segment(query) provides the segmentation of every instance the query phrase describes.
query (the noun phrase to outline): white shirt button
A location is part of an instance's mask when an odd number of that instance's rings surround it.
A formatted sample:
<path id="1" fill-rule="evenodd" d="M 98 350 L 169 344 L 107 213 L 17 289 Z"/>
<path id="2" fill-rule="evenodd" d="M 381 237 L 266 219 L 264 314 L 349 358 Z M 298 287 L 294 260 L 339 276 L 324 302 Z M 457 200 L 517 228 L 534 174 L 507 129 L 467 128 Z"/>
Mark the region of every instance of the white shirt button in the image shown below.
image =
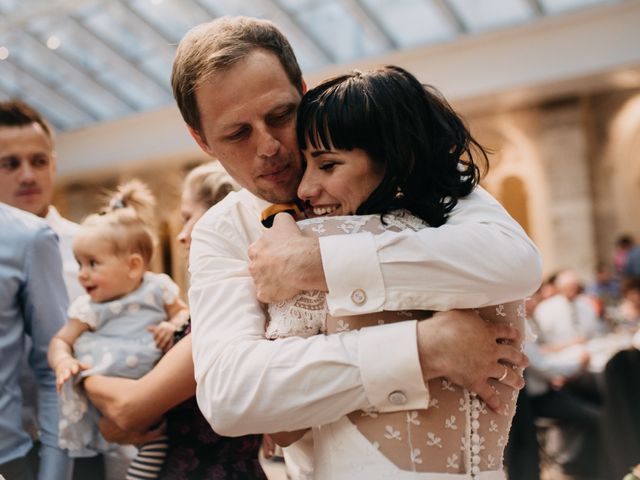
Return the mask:
<path id="1" fill-rule="evenodd" d="M 358 305 L 362 305 L 366 302 L 367 298 L 365 291 L 361 289 L 355 289 L 351 294 L 351 299 L 354 304 Z"/>
<path id="2" fill-rule="evenodd" d="M 389 394 L 388 399 L 391 404 L 396 405 L 405 405 L 408 401 L 407 397 L 405 393 L 401 391 L 394 391 Z"/>

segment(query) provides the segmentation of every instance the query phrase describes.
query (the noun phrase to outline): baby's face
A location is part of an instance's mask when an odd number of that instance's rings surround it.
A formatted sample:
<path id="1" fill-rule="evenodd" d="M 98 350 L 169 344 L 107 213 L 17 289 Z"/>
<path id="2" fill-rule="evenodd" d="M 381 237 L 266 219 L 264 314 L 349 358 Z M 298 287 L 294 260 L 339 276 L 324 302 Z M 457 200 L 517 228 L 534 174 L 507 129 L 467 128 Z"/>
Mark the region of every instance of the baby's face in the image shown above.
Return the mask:
<path id="1" fill-rule="evenodd" d="M 139 285 L 141 279 L 139 273 L 132 271 L 127 256 L 118 256 L 113 253 L 113 248 L 108 240 L 97 238 L 92 235 L 85 235 L 81 233 L 74 239 L 73 248 L 75 256 L 79 266 L 78 280 L 94 302 L 101 303 L 119 298 L 135 290 Z"/>

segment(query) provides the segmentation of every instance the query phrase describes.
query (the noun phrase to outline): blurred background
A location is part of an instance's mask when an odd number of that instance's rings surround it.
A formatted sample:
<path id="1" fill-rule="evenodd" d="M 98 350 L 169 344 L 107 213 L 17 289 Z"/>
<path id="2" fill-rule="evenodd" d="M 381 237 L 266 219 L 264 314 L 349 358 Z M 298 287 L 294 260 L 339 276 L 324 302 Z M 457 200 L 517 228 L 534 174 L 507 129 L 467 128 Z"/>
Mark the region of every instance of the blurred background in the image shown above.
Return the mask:
<path id="1" fill-rule="evenodd" d="M 221 15 L 249 15 L 273 20 L 290 39 L 310 87 L 327 77 L 355 68 L 364 69 L 387 64 L 399 65 L 441 90 L 457 110 L 463 114 L 477 139 L 492 150 L 490 171 L 482 183 L 522 225 L 542 251 L 546 274 L 565 267 L 574 268 L 584 280 L 593 279 L 598 264 L 610 264 L 616 238 L 624 233 L 640 237 L 640 0 L 0 0 L 0 99 L 21 98 L 43 112 L 57 129 L 58 177 L 54 202 L 64 217 L 78 221 L 97 208 L 98 192 L 134 175 L 149 183 L 159 198 L 158 213 L 162 251 L 154 268 L 171 274 L 184 287 L 185 260 L 174 240 L 181 226 L 178 208 L 182 173 L 207 159 L 189 136 L 172 99 L 169 78 L 175 47 L 188 28 Z"/>

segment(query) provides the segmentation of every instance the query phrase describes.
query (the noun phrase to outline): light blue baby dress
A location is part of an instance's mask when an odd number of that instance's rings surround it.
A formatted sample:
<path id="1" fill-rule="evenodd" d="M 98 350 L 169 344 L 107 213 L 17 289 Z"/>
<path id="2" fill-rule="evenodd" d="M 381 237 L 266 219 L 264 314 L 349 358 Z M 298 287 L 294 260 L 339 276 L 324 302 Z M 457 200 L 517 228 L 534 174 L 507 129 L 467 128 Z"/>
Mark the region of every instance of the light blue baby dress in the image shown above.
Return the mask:
<path id="1" fill-rule="evenodd" d="M 92 375 L 98 375 L 138 378 L 149 372 L 163 354 L 156 346 L 153 336 L 146 328 L 168 320 L 164 305 L 176 303 L 180 289 L 167 275 L 146 272 L 139 289 L 118 299 L 102 303 L 94 303 L 87 294 L 74 300 L 68 311 L 69 316 L 89 325 L 91 329 L 78 337 L 73 346 L 75 359 L 92 367 L 80 373 L 75 379 L 65 382 L 59 400 L 59 446 L 68 450 L 71 457 L 93 456 L 100 452 L 108 452 L 114 448 L 101 436 L 98 428 L 99 412 L 91 404 L 79 382 L 82 378 Z"/>

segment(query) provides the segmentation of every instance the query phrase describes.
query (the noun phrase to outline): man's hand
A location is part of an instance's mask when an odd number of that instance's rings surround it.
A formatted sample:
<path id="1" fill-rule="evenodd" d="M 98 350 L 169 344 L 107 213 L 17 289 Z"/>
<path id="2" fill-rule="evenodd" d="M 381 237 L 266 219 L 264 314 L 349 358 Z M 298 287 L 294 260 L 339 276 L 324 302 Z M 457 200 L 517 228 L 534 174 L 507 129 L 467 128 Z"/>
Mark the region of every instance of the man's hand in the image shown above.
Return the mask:
<path id="1" fill-rule="evenodd" d="M 455 310 L 436 314 L 431 319 L 418 322 L 418 346 L 422 371 L 426 381 L 439 377 L 446 377 L 453 382 L 475 392 L 495 411 L 499 411 L 503 406 L 498 395 L 489 383 L 489 379 L 499 379 L 504 384 L 520 390 L 524 385 L 524 379 L 510 366 L 525 367 L 528 363 L 528 358 L 514 344 L 520 343 L 521 335 L 516 328 L 505 325 L 498 325 L 487 322 L 471 310 Z"/>
<path id="2" fill-rule="evenodd" d="M 328 291 L 322 265 L 318 239 L 314 237 L 307 237 L 302 234 L 291 215 L 282 213 L 276 216 L 272 227 L 257 241 L 250 246 L 248 253 L 250 259 L 249 270 L 254 280 L 258 300 L 264 303 L 271 303 L 287 299 L 304 290 L 317 290 Z"/>

